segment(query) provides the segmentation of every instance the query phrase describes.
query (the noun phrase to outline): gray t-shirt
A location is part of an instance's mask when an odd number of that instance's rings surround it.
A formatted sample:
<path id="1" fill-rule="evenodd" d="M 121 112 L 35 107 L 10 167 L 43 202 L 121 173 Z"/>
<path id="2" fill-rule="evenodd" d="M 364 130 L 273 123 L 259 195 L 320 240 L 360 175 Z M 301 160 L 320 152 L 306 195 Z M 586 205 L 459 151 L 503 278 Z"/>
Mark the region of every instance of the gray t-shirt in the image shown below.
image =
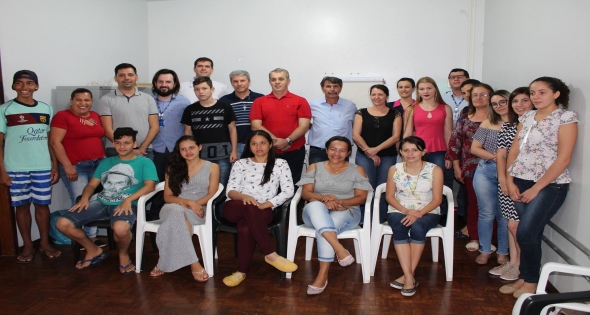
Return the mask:
<path id="1" fill-rule="evenodd" d="M 130 127 L 137 131 L 137 144 L 141 145 L 145 139 L 149 130 L 148 116 L 153 115 L 158 115 L 158 109 L 153 97 L 136 89 L 135 94 L 128 98 L 118 89 L 104 96 L 99 100 L 97 111 L 100 116 L 112 116 L 113 131 L 120 127 Z M 107 140 L 106 147 L 113 147 L 113 143 Z M 153 147 L 150 144 L 149 148 Z"/>
<path id="2" fill-rule="evenodd" d="M 344 172 L 337 174 L 332 174 L 327 171 L 324 166 L 324 162 L 315 163 L 316 167 L 314 171 L 304 173 L 300 180 L 296 185 L 301 186 L 308 184 L 314 184 L 314 193 L 321 194 L 333 194 L 339 199 L 346 199 L 354 197 L 354 188 L 369 191 L 373 191 L 373 189 L 369 182 L 367 177 L 362 176 L 356 169 L 356 164 L 350 163 Z M 354 206 L 353 208 L 359 208 L 359 206 Z"/>

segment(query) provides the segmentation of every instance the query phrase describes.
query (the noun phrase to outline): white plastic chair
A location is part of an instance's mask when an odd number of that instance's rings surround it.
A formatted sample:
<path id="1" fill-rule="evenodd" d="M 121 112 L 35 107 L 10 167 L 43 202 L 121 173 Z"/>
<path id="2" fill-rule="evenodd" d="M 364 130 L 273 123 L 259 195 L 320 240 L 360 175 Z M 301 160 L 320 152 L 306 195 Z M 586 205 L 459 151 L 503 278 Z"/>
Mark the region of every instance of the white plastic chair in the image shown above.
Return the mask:
<path id="1" fill-rule="evenodd" d="M 214 276 L 213 259 L 214 255 L 212 241 L 212 214 L 213 200 L 223 191 L 224 185 L 220 184 L 214 196 L 208 200 L 205 212 L 205 224 L 193 225 L 193 234 L 197 235 L 199 239 L 200 247 L 203 257 L 204 268 L 209 276 Z M 157 232 L 163 220 L 146 221 L 145 208 L 146 202 L 158 192 L 164 190 L 165 183 L 162 182 L 157 185 L 155 190 L 151 193 L 140 197 L 137 207 L 137 220 L 136 224 L 137 228 L 136 237 L 136 273 L 140 273 L 143 253 L 144 237 L 145 232 Z"/>
<path id="2" fill-rule="evenodd" d="M 584 303 L 574 302 L 559 303 L 551 302 L 548 298 L 544 301 L 539 301 L 537 306 L 532 308 L 530 301 L 525 301 L 530 297 L 542 295 L 546 295 L 546 287 L 549 276 L 552 272 L 558 272 L 566 274 L 585 276 L 590 276 L 590 268 L 586 267 L 549 262 L 549 263 L 544 264 L 541 270 L 539 282 L 535 294 L 526 293 L 521 295 L 516 302 L 511 313 L 514 315 L 527 314 L 546 314 L 555 315 L 560 313 L 561 309 L 566 309 L 590 313 L 590 305 Z M 555 294 L 555 301 L 559 301 L 568 300 L 567 295 L 571 295 L 576 293 L 562 293 L 558 294 Z M 523 303 L 527 303 L 528 310 L 522 310 Z M 542 305 L 545 305 L 540 312 L 536 312 Z M 548 312 L 551 307 L 557 308 L 552 312 Z M 590 300 L 590 296 L 586 296 L 586 300 Z"/>
<path id="3" fill-rule="evenodd" d="M 434 262 L 438 262 L 439 242 L 440 237 L 443 243 L 446 277 L 446 281 L 452 281 L 453 275 L 454 236 L 454 202 L 452 190 L 446 186 L 443 186 L 443 195 L 447 196 L 448 210 L 447 221 L 445 227 L 439 225 L 428 232 L 426 236 L 431 238 L 432 256 Z M 383 246 L 381 258 L 386 259 L 393 232 L 387 222 L 381 223 L 379 217 L 379 201 L 382 193 L 385 193 L 386 187 L 385 183 L 378 186 L 374 195 L 374 204 L 372 225 L 371 246 L 371 276 L 374 276 L 378 251 L 383 236 Z"/>
<path id="4" fill-rule="evenodd" d="M 338 234 L 338 239 L 354 239 L 356 261 L 361 264 L 364 283 L 370 283 L 370 204 L 373 196 L 373 192 L 368 192 L 365 208 L 365 214 L 362 228 L 358 226 L 342 233 Z M 306 251 L 305 260 L 311 260 L 313 244 L 316 234 L 316 230 L 305 225 L 297 225 L 297 204 L 301 198 L 302 188 L 299 188 L 296 193 L 291 202 L 290 208 L 287 251 L 287 258 L 293 262 L 297 244 L 297 239 L 301 236 L 306 236 Z M 292 273 L 287 273 L 287 279 L 291 278 Z"/>

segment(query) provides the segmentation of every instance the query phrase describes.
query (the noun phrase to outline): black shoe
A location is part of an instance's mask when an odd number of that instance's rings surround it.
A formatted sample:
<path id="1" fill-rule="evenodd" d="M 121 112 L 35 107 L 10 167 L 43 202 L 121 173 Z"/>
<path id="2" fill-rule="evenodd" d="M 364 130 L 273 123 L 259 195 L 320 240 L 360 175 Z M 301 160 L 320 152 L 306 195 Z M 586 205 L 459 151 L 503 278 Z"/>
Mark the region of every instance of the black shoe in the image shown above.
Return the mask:
<path id="1" fill-rule="evenodd" d="M 455 238 L 460 239 L 469 239 L 469 236 L 462 233 L 461 230 L 459 230 L 455 232 Z"/>

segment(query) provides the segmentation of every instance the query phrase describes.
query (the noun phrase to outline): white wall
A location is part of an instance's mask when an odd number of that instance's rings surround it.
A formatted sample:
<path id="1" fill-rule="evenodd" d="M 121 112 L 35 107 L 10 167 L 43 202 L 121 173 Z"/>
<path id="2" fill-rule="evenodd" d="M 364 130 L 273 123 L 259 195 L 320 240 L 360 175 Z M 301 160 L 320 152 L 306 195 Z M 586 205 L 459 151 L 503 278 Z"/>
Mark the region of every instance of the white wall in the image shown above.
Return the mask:
<path id="1" fill-rule="evenodd" d="M 590 169 L 585 167 L 584 161 L 590 150 L 590 138 L 586 134 L 586 123 L 590 118 L 590 114 L 586 109 L 590 92 L 590 79 L 587 59 L 590 54 L 590 21 L 587 15 L 590 10 L 590 2 L 579 0 L 548 1 L 530 0 L 513 1 L 507 0 L 486 1 L 485 10 L 485 27 L 483 58 L 483 80 L 497 89 L 501 88 L 511 90 L 517 87 L 527 85 L 536 78 L 542 76 L 553 76 L 562 79 L 571 88 L 570 101 L 570 108 L 578 113 L 579 123 L 578 139 L 570 169 L 573 179 L 566 201 L 552 221 L 574 236 L 586 246 L 590 248 L 590 212 L 586 210 L 590 201 Z M 545 235 L 558 245 L 580 265 L 590 266 L 589 259 L 550 228 L 546 228 Z M 561 291 L 588 290 L 589 284 L 584 280 L 565 277 L 553 277 L 552 282 Z M 543 263 L 550 261 L 565 262 L 543 243 Z"/>
<path id="2" fill-rule="evenodd" d="M 26 69 L 35 71 L 39 78 L 39 90 L 35 94 L 35 99 L 52 104 L 55 111 L 66 108 L 67 104 L 55 104 L 55 87 L 65 85 L 86 85 L 92 82 L 104 83 L 114 77 L 114 68 L 118 63 L 129 62 L 137 67 L 141 81 L 152 82 L 148 72 L 147 2 L 140 0 L 102 0 L 98 1 L 90 0 L 0 0 L 0 44 L 5 95 L 6 100 L 16 97 L 16 93 L 11 89 L 12 76 L 17 70 Z M 66 209 L 70 203 L 65 187 L 60 183 L 54 187 L 51 210 Z M 33 228 L 34 239 L 38 238 L 36 224 Z M 19 245 L 23 243 L 19 236 Z"/>
<path id="3" fill-rule="evenodd" d="M 470 45 L 474 44 L 469 32 L 472 0 L 423 1 L 377 0 L 358 1 L 354 0 L 299 0 L 201 1 L 179 0 L 174 1 L 154 1 L 148 3 L 150 74 L 164 67 L 176 70 L 183 82 L 194 77 L 193 62 L 197 57 L 206 56 L 214 60 L 215 66 L 214 79 L 229 84 L 228 74 L 233 70 L 240 69 L 248 70 L 252 77 L 252 89 L 263 94 L 269 93 L 268 72 L 277 67 L 289 69 L 292 80 L 290 90 L 308 99 L 314 99 L 322 96 L 319 83 L 326 74 L 344 77 L 382 77 L 393 90 L 390 97 L 396 100 L 395 82 L 402 76 L 414 77 L 429 76 L 446 85 L 448 71 L 455 67 L 468 68 Z M 366 103 L 370 102 L 367 91 Z"/>

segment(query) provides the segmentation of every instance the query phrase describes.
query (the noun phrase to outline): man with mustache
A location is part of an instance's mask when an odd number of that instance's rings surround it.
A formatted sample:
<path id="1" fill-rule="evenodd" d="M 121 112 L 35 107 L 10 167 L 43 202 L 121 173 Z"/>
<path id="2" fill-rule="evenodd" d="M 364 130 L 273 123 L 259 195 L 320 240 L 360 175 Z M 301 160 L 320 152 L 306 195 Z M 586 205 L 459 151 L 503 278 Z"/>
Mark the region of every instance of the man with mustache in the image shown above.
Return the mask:
<path id="1" fill-rule="evenodd" d="M 286 69 L 276 68 L 269 73 L 269 82 L 272 89 L 271 93 L 255 100 L 250 111 L 251 130 L 262 130 L 266 131 L 271 135 L 276 152 L 276 157 L 281 158 L 286 160 L 292 173 L 292 178 L 295 183 L 299 181 L 303 168 L 303 164 L 305 157 L 305 140 L 304 136 L 309 128 L 311 116 L 311 110 L 309 104 L 306 99 L 289 92 L 288 87 L 290 83 L 289 73 Z"/>
<path id="2" fill-rule="evenodd" d="M 309 165 L 319 162 L 328 160 L 325 144 L 327 140 L 334 136 L 341 136 L 346 137 L 352 141 L 352 125 L 357 108 L 355 103 L 349 100 L 339 97 L 343 83 L 340 78 L 335 77 L 325 76 L 320 83 L 325 96 L 310 102 L 312 117 L 312 122 L 308 137 L 308 142 L 310 146 L 309 155 Z"/>
<path id="3" fill-rule="evenodd" d="M 151 143 L 159 132 L 158 111 L 154 98 L 150 95 L 139 91 L 136 87 L 136 83 L 138 79 L 136 68 L 132 65 L 127 63 L 123 63 L 115 66 L 115 80 L 118 84 L 118 88 L 114 91 L 102 97 L 99 102 L 97 111 L 100 116 L 101 123 L 105 131 L 105 135 L 110 141 L 106 141 L 106 156 L 111 157 L 118 156 L 113 144 L 114 142 L 113 135 L 115 129 L 123 127 L 129 127 L 137 131 L 137 139 L 138 147 L 134 147 L 134 153 L 139 156 L 143 156 L 153 160 L 153 151 Z"/>
<path id="4" fill-rule="evenodd" d="M 180 137 L 184 135 L 184 126 L 180 123 L 185 108 L 191 104 L 188 99 L 178 94 L 180 89 L 180 83 L 177 75 L 173 70 L 167 69 L 162 69 L 156 72 L 152 80 L 152 88 L 153 96 L 158 108 L 158 121 L 160 130 L 152 143 L 154 154 L 153 162 L 155 164 L 159 180 L 164 182 L 165 178 L 165 170 L 167 166 L 169 154 L 172 152 L 176 142 Z"/>

